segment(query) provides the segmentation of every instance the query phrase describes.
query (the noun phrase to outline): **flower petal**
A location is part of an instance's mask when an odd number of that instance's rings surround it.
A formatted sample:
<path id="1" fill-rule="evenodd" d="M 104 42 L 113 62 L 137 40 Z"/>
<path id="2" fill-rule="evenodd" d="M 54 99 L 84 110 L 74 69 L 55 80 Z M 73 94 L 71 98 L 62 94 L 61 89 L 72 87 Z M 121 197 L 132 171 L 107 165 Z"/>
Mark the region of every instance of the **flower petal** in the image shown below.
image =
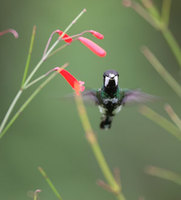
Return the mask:
<path id="1" fill-rule="evenodd" d="M 102 57 L 106 56 L 106 51 L 101 47 L 92 41 L 84 37 L 79 37 L 78 40 L 88 48 L 94 53 L 99 56 Z"/>
<path id="2" fill-rule="evenodd" d="M 71 43 L 72 42 L 72 38 L 67 34 L 65 33 L 63 37 L 62 36 L 62 40 L 63 38 L 66 43 Z M 56 34 L 57 33 L 61 36 L 63 33 L 64 32 L 60 30 L 56 30 Z"/>
<path id="3" fill-rule="evenodd" d="M 104 37 L 105 36 L 100 33 L 93 30 L 88 31 L 94 36 L 99 39 L 103 39 Z"/>
<path id="4" fill-rule="evenodd" d="M 79 92 L 83 92 L 85 89 L 84 82 L 80 81 L 79 81 L 71 74 L 66 70 L 58 67 L 56 67 L 55 69 L 54 67 L 54 71 L 58 71 L 65 79 L 76 92 L 77 96 L 79 93 Z"/>

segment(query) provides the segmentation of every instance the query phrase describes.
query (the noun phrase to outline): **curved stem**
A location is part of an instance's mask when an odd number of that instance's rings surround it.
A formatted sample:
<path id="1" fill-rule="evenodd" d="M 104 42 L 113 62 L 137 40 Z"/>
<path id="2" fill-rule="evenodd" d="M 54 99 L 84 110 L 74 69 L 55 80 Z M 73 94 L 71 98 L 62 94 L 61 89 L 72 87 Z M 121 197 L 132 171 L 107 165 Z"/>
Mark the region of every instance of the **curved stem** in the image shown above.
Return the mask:
<path id="1" fill-rule="evenodd" d="M 125 200 L 125 198 L 121 191 L 121 187 L 116 181 L 110 170 L 102 152 L 91 126 L 85 109 L 81 95 L 77 95 L 75 96 L 77 107 L 82 124 L 86 134 L 87 139 L 93 151 L 95 157 L 103 174 L 107 181 L 111 189 L 116 196 L 118 200 Z"/>
<path id="2" fill-rule="evenodd" d="M 80 13 L 69 25 L 65 30 L 61 37 L 54 43 L 47 53 L 43 57 L 35 67 L 28 77 L 27 80 L 26 77 L 28 70 L 30 60 L 31 56 L 31 52 L 32 50 L 35 33 L 35 27 L 34 27 L 32 35 L 32 38 L 30 44 L 29 53 L 25 69 L 24 76 L 23 74 L 22 86 L 20 90 L 18 92 L 11 104 L 0 126 L 0 134 L 3 132 L 3 136 L 9 127 L 6 127 L 6 130 L 2 131 L 4 130 L 3 129 L 4 127 L 7 122 L 10 115 L 18 100 L 22 93 L 24 88 L 26 88 L 29 82 L 33 76 L 39 68 L 44 61 L 49 55 L 59 42 L 63 36 L 82 15 L 86 10 L 87 9 L 83 9 Z M 11 125 L 15 120 L 13 121 L 11 120 L 9 124 Z M 1 139 L 2 137 L 2 135 L 0 135 L 0 137 Z M 24 80 L 26 79 L 26 81 Z"/>
<path id="3" fill-rule="evenodd" d="M 164 117 L 160 115 L 154 111 L 150 108 L 146 106 L 142 106 L 140 109 L 140 113 L 157 124 L 161 127 L 168 131 L 170 133 L 174 136 L 181 141 L 181 131 L 171 122 Z"/>
<path id="4" fill-rule="evenodd" d="M 57 45 L 64 35 L 72 26 L 72 25 L 76 23 L 77 21 L 83 14 L 84 13 L 86 12 L 86 9 L 83 9 L 80 13 L 68 26 L 64 31 L 63 33 L 50 48 L 45 54 L 33 70 L 30 74 L 25 82 L 23 87 L 27 87 L 26 86 L 29 82 L 33 76 L 39 68 L 41 65 L 46 59 L 53 50 Z"/>
<path id="5" fill-rule="evenodd" d="M 153 166 L 149 166 L 145 169 L 146 170 L 144 171 L 150 175 L 154 176 L 167 180 L 171 181 L 181 186 L 181 176 L 180 174 L 176 174 L 176 173 L 169 170 Z"/>
<path id="6" fill-rule="evenodd" d="M 147 47 L 143 47 L 143 53 L 145 56 L 155 69 L 160 75 L 168 84 L 179 97 L 181 98 L 181 86 L 179 84 L 172 76 L 164 67 L 156 57 Z"/>
<path id="7" fill-rule="evenodd" d="M 170 47 L 170 48 L 172 51 L 180 67 L 181 67 L 181 50 L 171 31 L 168 29 L 161 29 L 161 31 L 165 39 Z"/>

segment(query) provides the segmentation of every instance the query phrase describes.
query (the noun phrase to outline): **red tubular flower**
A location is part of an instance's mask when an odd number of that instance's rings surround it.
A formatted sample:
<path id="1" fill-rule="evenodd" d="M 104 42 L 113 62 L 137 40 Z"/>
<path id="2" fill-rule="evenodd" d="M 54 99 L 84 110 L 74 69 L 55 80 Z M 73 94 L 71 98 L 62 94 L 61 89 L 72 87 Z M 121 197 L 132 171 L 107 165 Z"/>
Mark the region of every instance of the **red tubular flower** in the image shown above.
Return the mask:
<path id="1" fill-rule="evenodd" d="M 84 37 L 79 37 L 78 40 L 88 48 L 94 53 L 99 56 L 102 57 L 106 56 L 106 51 L 98 45 L 92 41 Z"/>
<path id="2" fill-rule="evenodd" d="M 104 37 L 105 36 L 100 33 L 93 30 L 88 31 L 94 36 L 99 39 L 103 39 Z"/>
<path id="3" fill-rule="evenodd" d="M 67 43 L 71 43 L 72 42 L 72 38 L 67 34 L 63 34 L 65 35 L 61 38 L 64 39 L 65 42 Z M 60 30 L 56 30 L 56 34 L 57 33 L 61 36 L 63 33 L 64 32 Z"/>
<path id="4" fill-rule="evenodd" d="M 79 81 L 72 75 L 66 70 L 58 67 L 57 66 L 54 70 L 54 71 L 58 71 L 65 79 L 75 91 L 78 96 L 79 94 L 79 92 L 83 92 L 85 89 L 84 82 L 80 81 Z"/>

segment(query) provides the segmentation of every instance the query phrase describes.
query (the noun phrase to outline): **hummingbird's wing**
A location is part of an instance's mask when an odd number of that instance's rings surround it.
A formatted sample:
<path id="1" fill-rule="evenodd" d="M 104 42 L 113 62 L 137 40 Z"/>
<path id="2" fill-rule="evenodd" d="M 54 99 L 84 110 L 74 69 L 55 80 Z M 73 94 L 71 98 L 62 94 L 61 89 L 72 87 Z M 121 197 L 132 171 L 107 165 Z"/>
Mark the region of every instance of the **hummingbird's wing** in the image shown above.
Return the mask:
<path id="1" fill-rule="evenodd" d="M 154 100 L 158 99 L 157 97 L 146 93 L 142 92 L 139 90 L 132 90 L 124 89 L 121 91 L 122 97 L 123 95 L 122 102 L 123 105 L 127 103 L 142 103 L 156 101 Z"/>
<path id="2" fill-rule="evenodd" d="M 86 90 L 83 92 L 81 92 L 81 96 L 82 96 L 84 102 L 88 104 L 99 105 L 100 103 L 98 95 L 99 94 L 98 90 L 90 89 L 91 90 Z M 72 94 L 68 94 L 62 97 L 61 99 L 63 100 L 70 101 L 74 100 L 75 94 L 76 93 L 70 93 Z"/>
<path id="3" fill-rule="evenodd" d="M 84 100 L 86 102 L 90 103 L 94 103 L 95 105 L 99 105 L 100 103 L 100 101 L 98 97 L 98 91 L 96 90 L 86 90 L 80 94 L 82 94 L 83 101 Z"/>

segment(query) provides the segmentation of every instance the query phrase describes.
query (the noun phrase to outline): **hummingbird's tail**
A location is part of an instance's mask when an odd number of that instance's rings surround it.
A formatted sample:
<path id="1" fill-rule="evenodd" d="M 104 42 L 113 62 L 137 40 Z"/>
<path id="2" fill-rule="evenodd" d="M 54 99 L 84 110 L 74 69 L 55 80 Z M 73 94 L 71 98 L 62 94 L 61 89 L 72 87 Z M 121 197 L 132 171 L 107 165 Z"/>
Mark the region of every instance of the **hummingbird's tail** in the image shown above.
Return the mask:
<path id="1" fill-rule="evenodd" d="M 114 117 L 110 116 L 106 116 L 108 115 L 104 116 L 103 115 L 102 120 L 100 124 L 100 128 L 106 130 L 110 129 L 111 128 L 112 118 Z"/>

